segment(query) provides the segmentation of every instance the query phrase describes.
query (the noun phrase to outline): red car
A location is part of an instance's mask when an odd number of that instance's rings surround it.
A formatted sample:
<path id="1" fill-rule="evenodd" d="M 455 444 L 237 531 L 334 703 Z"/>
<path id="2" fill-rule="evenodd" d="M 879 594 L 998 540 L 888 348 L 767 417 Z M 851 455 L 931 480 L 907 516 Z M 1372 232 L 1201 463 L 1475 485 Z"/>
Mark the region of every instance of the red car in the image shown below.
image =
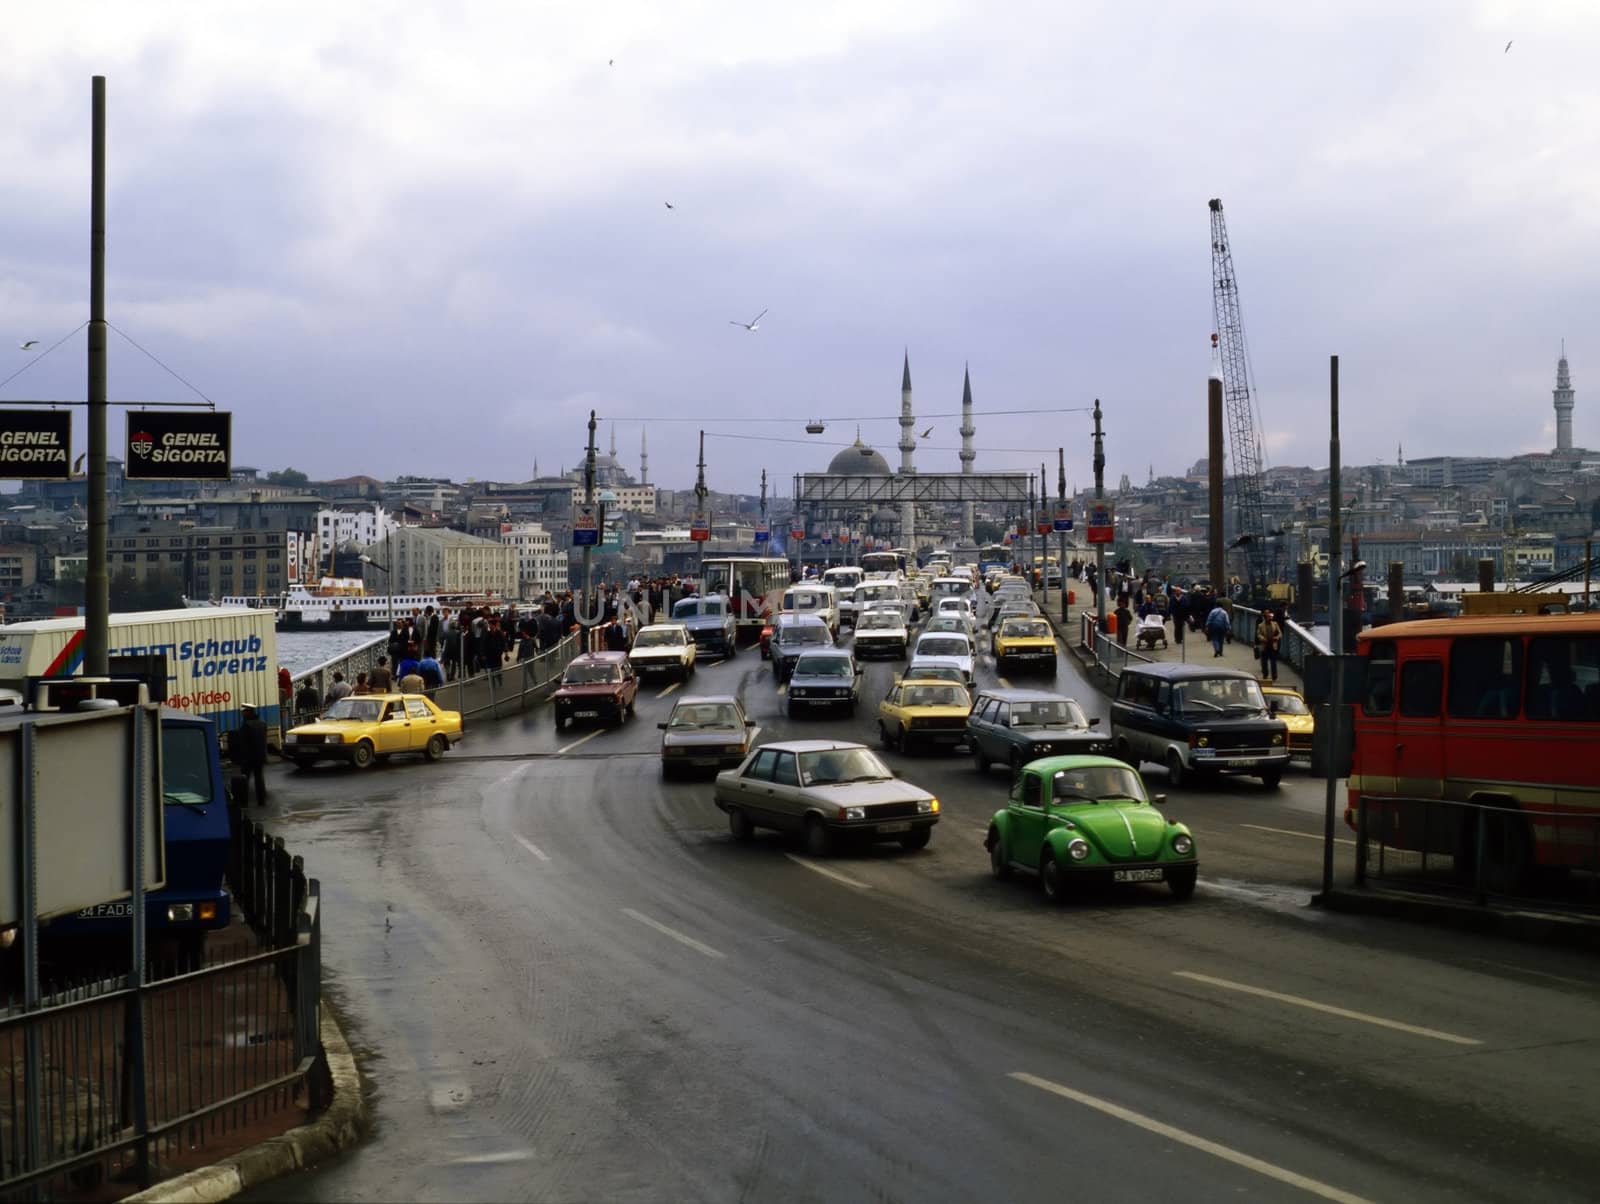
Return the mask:
<path id="1" fill-rule="evenodd" d="M 625 652 L 606 651 L 582 654 L 569 663 L 552 701 L 557 729 L 561 729 L 571 722 L 590 720 L 619 725 L 633 715 L 638 689 L 638 680 Z"/>
<path id="2" fill-rule="evenodd" d="M 763 660 L 770 659 L 770 643 L 774 630 L 774 619 L 770 617 L 764 623 L 761 630 L 759 643 L 760 655 Z"/>

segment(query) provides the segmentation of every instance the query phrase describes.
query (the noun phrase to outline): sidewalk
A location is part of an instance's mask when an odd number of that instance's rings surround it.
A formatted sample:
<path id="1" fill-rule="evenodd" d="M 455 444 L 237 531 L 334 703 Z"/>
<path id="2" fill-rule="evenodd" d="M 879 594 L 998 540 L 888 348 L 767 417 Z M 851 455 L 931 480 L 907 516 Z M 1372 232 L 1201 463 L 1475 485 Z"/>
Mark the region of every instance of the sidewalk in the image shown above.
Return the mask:
<path id="1" fill-rule="evenodd" d="M 1114 678 L 1126 662 L 1191 662 L 1201 664 L 1216 664 L 1250 673 L 1259 679 L 1260 666 L 1251 645 L 1238 639 L 1225 643 L 1222 658 L 1216 658 L 1209 640 L 1201 633 L 1185 629 L 1183 643 L 1174 640 L 1173 627 L 1170 621 L 1166 624 L 1166 647 L 1138 647 L 1136 636 L 1130 632 L 1126 648 L 1114 637 L 1103 637 L 1100 660 L 1108 672 L 1093 674 L 1099 687 L 1108 693 L 1112 691 Z M 1047 607 L 1036 590 L 1034 596 L 1064 642 L 1089 670 L 1097 669 L 1095 657 L 1082 648 L 1083 614 L 1091 608 L 1075 603 L 1069 605 L 1066 623 L 1061 620 L 1059 592 L 1051 589 Z M 1303 684 L 1298 671 L 1280 660 L 1277 685 L 1303 692 Z M 1086 590 L 1078 590 L 1081 598 Z"/>

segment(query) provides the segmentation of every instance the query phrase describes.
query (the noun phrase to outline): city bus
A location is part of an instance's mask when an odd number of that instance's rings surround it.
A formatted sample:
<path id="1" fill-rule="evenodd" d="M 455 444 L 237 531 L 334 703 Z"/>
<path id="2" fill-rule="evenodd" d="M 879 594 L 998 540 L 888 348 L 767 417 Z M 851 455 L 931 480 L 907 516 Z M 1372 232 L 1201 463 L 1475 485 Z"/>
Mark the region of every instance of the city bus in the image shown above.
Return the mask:
<path id="1" fill-rule="evenodd" d="M 902 549 L 892 549 L 885 551 L 864 552 L 860 557 L 859 565 L 865 574 L 869 575 L 879 573 L 906 573 L 909 557 L 908 553 Z"/>
<path id="2" fill-rule="evenodd" d="M 703 591 L 707 594 L 727 594 L 733 607 L 737 635 L 744 642 L 754 643 L 759 641 L 761 630 L 768 617 L 781 610 L 782 594 L 791 584 L 792 566 L 788 559 L 749 556 L 709 558 L 705 561 Z"/>
<path id="3" fill-rule="evenodd" d="M 1488 892 L 1511 894 L 1573 869 L 1600 871 L 1600 777 L 1595 754 L 1600 745 L 1600 614 L 1487 616 L 1406 621 L 1362 632 L 1357 640 L 1362 671 L 1345 821 L 1359 830 L 1363 808 L 1367 837 L 1390 847 L 1452 858 L 1456 879 L 1477 882 Z"/>

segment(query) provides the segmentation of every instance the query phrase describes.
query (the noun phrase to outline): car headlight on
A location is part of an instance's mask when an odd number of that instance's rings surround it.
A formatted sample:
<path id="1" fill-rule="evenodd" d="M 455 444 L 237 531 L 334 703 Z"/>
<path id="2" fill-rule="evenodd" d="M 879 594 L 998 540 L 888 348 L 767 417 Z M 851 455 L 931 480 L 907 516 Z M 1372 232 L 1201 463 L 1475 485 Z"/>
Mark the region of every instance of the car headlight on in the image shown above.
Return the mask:
<path id="1" fill-rule="evenodd" d="M 1284 736 L 1281 734 L 1274 734 L 1271 739 L 1272 745 L 1279 746 L 1283 744 L 1284 740 Z"/>
<path id="2" fill-rule="evenodd" d="M 1180 833 L 1174 837 L 1172 844 L 1174 851 L 1181 855 L 1188 855 L 1194 846 L 1191 837 L 1186 834 Z"/>
<path id="3" fill-rule="evenodd" d="M 858 806 L 852 807 L 843 807 L 838 810 L 838 817 L 842 820 L 861 820 L 866 818 L 866 812 L 864 807 Z"/>
<path id="4" fill-rule="evenodd" d="M 1075 838 L 1068 843 L 1067 850 L 1070 857 L 1076 861 L 1081 861 L 1089 857 L 1090 849 L 1088 843 L 1081 838 Z"/>
<path id="5" fill-rule="evenodd" d="M 938 798 L 934 797 L 924 800 L 919 800 L 917 804 L 917 810 L 919 814 L 935 814 L 939 812 L 940 805 Z"/>

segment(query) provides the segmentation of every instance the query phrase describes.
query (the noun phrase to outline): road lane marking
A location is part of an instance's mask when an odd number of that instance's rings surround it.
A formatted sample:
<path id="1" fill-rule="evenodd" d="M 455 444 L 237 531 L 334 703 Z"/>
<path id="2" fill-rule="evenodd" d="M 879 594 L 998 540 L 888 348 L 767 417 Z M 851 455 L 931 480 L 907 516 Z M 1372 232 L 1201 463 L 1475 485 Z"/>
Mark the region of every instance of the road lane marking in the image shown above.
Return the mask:
<path id="1" fill-rule="evenodd" d="M 491 789 L 497 789 L 508 785 L 531 767 L 531 762 L 526 762 L 495 780 L 491 785 Z"/>
<path id="2" fill-rule="evenodd" d="M 699 941 L 630 908 L 623 908 L 621 913 L 712 959 L 724 959 L 724 954 Z"/>
<path id="3" fill-rule="evenodd" d="M 597 728 L 576 740 L 564 746 L 560 747 L 557 751 L 558 755 L 566 753 L 597 737 L 606 730 L 602 728 Z"/>
<path id="4" fill-rule="evenodd" d="M 657 699 L 664 698 L 680 688 L 684 684 L 680 681 L 669 684 L 653 696 Z"/>
<path id="5" fill-rule="evenodd" d="M 1243 823 L 1238 826 L 1260 831 L 1309 839 L 1321 842 L 1324 838 L 1323 834 L 1317 833 L 1307 833 L 1256 824 Z M 1356 841 L 1335 837 L 1333 843 L 1351 846 L 1355 845 Z"/>
<path id="6" fill-rule="evenodd" d="M 514 834 L 515 839 L 530 853 L 540 860 L 547 862 L 550 860 L 549 856 L 541 849 L 533 843 L 520 835 Z"/>
<path id="7" fill-rule="evenodd" d="M 1319 1012 L 1453 1044 L 1468 1046 L 1481 1046 L 1483 1041 L 1434 1029 L 1409 1024 L 1292 995 L 1187 971 L 1173 971 L 1175 976 L 1229 990 L 1265 998 Z"/>
<path id="8" fill-rule="evenodd" d="M 1019 1070 L 1008 1074 L 1009 1078 L 1083 1105 L 1099 1112 L 1274 1180 L 1339 1204 L 1372 1204 L 1366 1198 L 1275 1165 L 1097 1097 Z"/>
<path id="9" fill-rule="evenodd" d="M 818 864 L 813 861 L 786 852 L 784 856 L 799 865 L 812 871 L 846 885 L 862 890 L 868 890 L 872 889 L 869 884 L 853 878 Z"/>
<path id="10" fill-rule="evenodd" d="M 996 677 L 1002 688 L 1011 689 L 1011 684 L 1005 676 L 1001 675 Z"/>
<path id="11" fill-rule="evenodd" d="M 493 1153 L 470 1155 L 450 1159 L 447 1165 L 486 1165 L 519 1162 L 532 1159 L 535 1153 L 531 1150 L 511 1150 Z"/>

